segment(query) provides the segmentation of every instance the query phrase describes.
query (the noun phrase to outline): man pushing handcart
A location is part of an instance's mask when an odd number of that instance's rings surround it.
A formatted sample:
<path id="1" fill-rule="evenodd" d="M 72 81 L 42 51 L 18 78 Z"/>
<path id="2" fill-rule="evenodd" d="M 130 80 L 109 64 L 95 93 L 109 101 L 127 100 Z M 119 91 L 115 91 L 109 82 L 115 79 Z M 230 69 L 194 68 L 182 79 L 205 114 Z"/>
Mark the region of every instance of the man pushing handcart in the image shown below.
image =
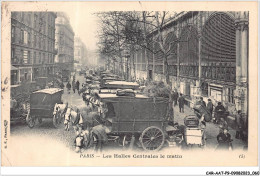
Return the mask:
<path id="1" fill-rule="evenodd" d="M 203 119 L 199 119 L 198 117 L 194 115 L 189 115 L 191 116 L 186 116 L 184 119 L 185 128 L 184 135 L 185 141 L 187 145 L 187 146 L 191 147 L 195 145 L 199 146 L 200 147 L 205 147 L 206 143 L 205 131 L 205 127 L 206 127 L 203 122 Z"/>

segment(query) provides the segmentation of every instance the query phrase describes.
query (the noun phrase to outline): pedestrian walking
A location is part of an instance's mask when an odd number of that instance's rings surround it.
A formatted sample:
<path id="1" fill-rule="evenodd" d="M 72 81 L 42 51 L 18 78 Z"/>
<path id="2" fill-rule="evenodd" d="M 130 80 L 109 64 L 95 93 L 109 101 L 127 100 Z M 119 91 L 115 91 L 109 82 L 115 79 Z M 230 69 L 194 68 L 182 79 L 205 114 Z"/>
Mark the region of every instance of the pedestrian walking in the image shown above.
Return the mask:
<path id="1" fill-rule="evenodd" d="M 220 118 L 219 127 L 219 133 L 223 132 L 225 128 L 226 129 L 228 130 L 228 124 L 224 118 L 222 118 L 224 117 Z"/>
<path id="2" fill-rule="evenodd" d="M 235 138 L 237 139 L 241 139 L 244 140 L 243 129 L 244 131 L 244 121 L 242 115 L 241 110 L 238 110 L 237 114 L 236 115 L 236 134 Z"/>
<path id="3" fill-rule="evenodd" d="M 62 81 L 60 84 L 60 88 L 63 89 L 64 89 L 64 85 Z"/>
<path id="4" fill-rule="evenodd" d="M 178 98 L 179 96 L 177 90 L 175 89 L 173 93 L 173 96 L 174 106 L 177 106 Z"/>
<path id="5" fill-rule="evenodd" d="M 184 104 L 185 100 L 182 94 L 180 94 L 180 96 L 178 100 L 179 106 L 179 111 L 183 113 L 184 113 Z"/>
<path id="6" fill-rule="evenodd" d="M 68 82 L 66 86 L 68 93 L 69 94 L 70 94 L 71 86 L 70 82 Z"/>
<path id="7" fill-rule="evenodd" d="M 218 134 L 217 139 L 218 143 L 217 150 L 229 150 L 229 148 L 232 148 L 232 143 L 231 145 L 232 140 L 231 139 L 231 135 L 229 134 L 227 129 L 224 129 L 224 131 Z"/>
<path id="8" fill-rule="evenodd" d="M 207 108 L 210 113 L 210 114 L 212 118 L 213 109 L 213 105 L 211 99 L 208 99 Z"/>
<path id="9" fill-rule="evenodd" d="M 76 85 L 75 80 L 73 80 L 72 85 L 73 91 L 75 94 Z"/>
<path id="10" fill-rule="evenodd" d="M 218 104 L 215 109 L 215 117 L 213 118 L 215 118 L 214 122 L 217 123 L 219 123 L 221 117 L 225 118 L 224 117 L 225 111 L 226 111 L 224 107 L 221 102 L 218 102 Z"/>
<path id="11" fill-rule="evenodd" d="M 64 92 L 64 85 L 62 81 L 59 85 L 62 90 L 62 95 Z"/>
<path id="12" fill-rule="evenodd" d="M 80 91 L 79 90 L 80 84 L 78 80 L 77 80 L 76 84 L 76 88 L 77 90 L 79 95 L 80 95 Z"/>
<path id="13" fill-rule="evenodd" d="M 206 104 L 204 100 L 203 101 L 203 97 L 200 97 L 199 104 L 202 106 L 206 107 Z"/>

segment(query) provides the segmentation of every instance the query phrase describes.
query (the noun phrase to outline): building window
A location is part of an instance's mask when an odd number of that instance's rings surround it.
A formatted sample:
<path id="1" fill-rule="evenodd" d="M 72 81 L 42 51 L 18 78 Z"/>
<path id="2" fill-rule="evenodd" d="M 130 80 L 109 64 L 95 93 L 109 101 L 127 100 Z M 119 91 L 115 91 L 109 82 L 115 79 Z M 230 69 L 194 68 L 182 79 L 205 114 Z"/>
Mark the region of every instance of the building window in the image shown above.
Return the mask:
<path id="1" fill-rule="evenodd" d="M 21 12 L 21 21 L 24 22 L 24 12 Z"/>
<path id="2" fill-rule="evenodd" d="M 11 39 L 13 43 L 15 39 L 15 26 L 12 26 L 11 29 Z"/>
<path id="3" fill-rule="evenodd" d="M 31 54 L 29 50 L 28 52 L 28 64 L 32 63 L 31 62 Z"/>
<path id="4" fill-rule="evenodd" d="M 34 47 L 36 47 L 36 45 L 37 41 L 35 40 L 37 40 L 36 35 L 35 33 L 34 36 Z"/>
<path id="5" fill-rule="evenodd" d="M 36 14 L 34 16 L 34 28 L 38 27 L 37 26 L 37 18 L 38 18 Z"/>
<path id="6" fill-rule="evenodd" d="M 33 63 L 36 64 L 36 52 L 34 52 L 34 56 Z"/>
<path id="7" fill-rule="evenodd" d="M 41 65 L 41 53 L 39 51 L 39 62 Z"/>
<path id="8" fill-rule="evenodd" d="M 31 13 L 29 13 L 28 16 L 28 25 L 31 26 Z"/>
<path id="9" fill-rule="evenodd" d="M 46 49 L 45 46 L 45 39 L 44 37 L 42 43 L 43 41 L 43 49 L 45 50 Z"/>
<path id="10" fill-rule="evenodd" d="M 24 74 L 24 79 L 27 80 L 28 80 L 28 73 L 26 71 Z"/>
<path id="11" fill-rule="evenodd" d="M 43 32 L 45 35 L 45 30 L 46 24 L 44 20 L 43 25 Z"/>
<path id="12" fill-rule="evenodd" d="M 23 40 L 24 38 L 23 42 L 24 44 L 28 44 L 28 32 L 26 31 L 24 31 L 24 33 Z"/>
<path id="13" fill-rule="evenodd" d="M 42 40 L 41 42 L 42 39 L 40 35 L 39 37 L 39 48 L 41 48 L 41 44 Z"/>
<path id="14" fill-rule="evenodd" d="M 15 58 L 14 60 L 15 56 L 15 52 L 14 48 L 11 48 L 11 63 L 15 63 Z"/>
<path id="15" fill-rule="evenodd" d="M 43 62 L 45 62 L 45 54 L 43 52 Z"/>
<path id="16" fill-rule="evenodd" d="M 42 41 L 41 39 L 42 45 L 42 49 L 44 49 L 44 38 L 42 36 Z"/>
<path id="17" fill-rule="evenodd" d="M 20 64 L 23 64 L 24 60 L 23 62 L 23 56 L 24 52 L 22 48 L 21 50 L 21 55 L 20 60 Z"/>
<path id="18" fill-rule="evenodd" d="M 228 88 L 228 102 L 233 103 L 234 103 L 234 89 L 230 88 Z"/>
<path id="19" fill-rule="evenodd" d="M 24 41 L 24 31 L 25 30 L 21 29 L 20 36 L 20 43 L 23 43 Z"/>
<path id="20" fill-rule="evenodd" d="M 201 86 L 202 94 L 204 96 L 208 96 L 208 83 L 204 82 L 203 82 Z"/>
<path id="21" fill-rule="evenodd" d="M 28 33 L 28 43 L 29 47 L 31 43 L 31 35 L 32 34 Z"/>
<path id="22" fill-rule="evenodd" d="M 28 64 L 28 51 L 24 50 L 26 51 L 23 51 L 23 62 L 24 64 Z"/>

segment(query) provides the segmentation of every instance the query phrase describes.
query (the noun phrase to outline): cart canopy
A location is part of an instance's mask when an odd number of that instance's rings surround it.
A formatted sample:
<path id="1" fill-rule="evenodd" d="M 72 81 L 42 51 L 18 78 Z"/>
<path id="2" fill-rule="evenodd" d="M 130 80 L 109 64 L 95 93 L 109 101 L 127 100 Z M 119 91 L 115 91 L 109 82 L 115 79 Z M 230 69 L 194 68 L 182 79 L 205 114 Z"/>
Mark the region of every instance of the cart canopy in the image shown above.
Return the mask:
<path id="1" fill-rule="evenodd" d="M 131 120 L 136 119 L 165 119 L 167 113 L 168 103 L 168 99 L 162 98 L 154 98 L 148 97 L 144 95 L 138 94 L 137 93 L 135 97 L 129 96 L 120 96 L 113 94 L 99 94 L 100 100 L 108 105 L 108 109 L 109 107 L 113 108 L 116 117 L 115 118 L 123 120 L 123 119 L 127 119 Z M 109 109 L 107 110 L 110 111 Z"/>
<path id="2" fill-rule="evenodd" d="M 102 88 L 111 89 L 133 89 L 135 90 L 139 88 L 139 84 L 135 82 L 119 81 L 113 81 L 109 82 L 106 82 L 103 86 L 102 84 Z"/>
<path id="3" fill-rule="evenodd" d="M 30 97 L 30 105 L 31 109 L 48 109 L 53 108 L 56 103 L 61 103 L 61 101 L 62 89 L 55 88 L 51 88 L 49 89 L 45 89 L 33 92 Z"/>

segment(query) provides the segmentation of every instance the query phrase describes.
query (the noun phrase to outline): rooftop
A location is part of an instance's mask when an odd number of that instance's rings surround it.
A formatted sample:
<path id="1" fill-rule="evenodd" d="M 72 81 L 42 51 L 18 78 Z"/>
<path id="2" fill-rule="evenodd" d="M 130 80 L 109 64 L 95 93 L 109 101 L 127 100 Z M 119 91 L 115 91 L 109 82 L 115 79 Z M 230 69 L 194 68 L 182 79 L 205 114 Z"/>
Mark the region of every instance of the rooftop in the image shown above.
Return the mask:
<path id="1" fill-rule="evenodd" d="M 62 89 L 56 88 L 50 88 L 48 89 L 44 89 L 33 92 L 34 93 L 43 93 L 50 94 L 54 94 L 58 92 L 62 91 Z"/>
<path id="2" fill-rule="evenodd" d="M 139 84 L 135 82 L 120 81 L 119 81 L 113 81 L 105 83 L 108 85 L 128 85 L 135 86 L 139 86 Z"/>
<path id="3" fill-rule="evenodd" d="M 146 95 L 136 94 L 135 97 L 127 96 L 117 96 L 119 95 L 108 93 L 110 94 L 99 94 L 99 96 L 101 99 L 114 98 L 141 98 L 146 99 L 150 97 L 144 96 Z"/>

